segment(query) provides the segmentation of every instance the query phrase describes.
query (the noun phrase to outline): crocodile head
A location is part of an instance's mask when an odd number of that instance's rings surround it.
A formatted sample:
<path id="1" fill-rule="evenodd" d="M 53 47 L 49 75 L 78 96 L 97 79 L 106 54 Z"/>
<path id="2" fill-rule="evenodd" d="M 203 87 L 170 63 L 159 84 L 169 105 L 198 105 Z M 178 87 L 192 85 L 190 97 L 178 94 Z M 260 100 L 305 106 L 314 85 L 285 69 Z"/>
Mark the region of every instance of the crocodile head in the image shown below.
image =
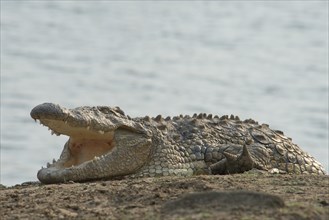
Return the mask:
<path id="1" fill-rule="evenodd" d="M 56 183 L 70 181 L 84 181 L 103 178 L 111 178 L 135 173 L 139 169 L 148 161 L 151 149 L 151 140 L 149 132 L 140 124 L 132 120 L 118 107 L 113 108 L 104 106 L 90 107 L 80 107 L 72 109 L 66 109 L 56 104 L 48 103 L 44 103 L 33 108 L 31 112 L 31 117 L 49 128 L 52 134 L 70 136 L 58 160 L 53 160 L 52 164 L 48 163 L 46 168 L 42 168 L 37 175 L 38 179 L 44 183 Z"/>

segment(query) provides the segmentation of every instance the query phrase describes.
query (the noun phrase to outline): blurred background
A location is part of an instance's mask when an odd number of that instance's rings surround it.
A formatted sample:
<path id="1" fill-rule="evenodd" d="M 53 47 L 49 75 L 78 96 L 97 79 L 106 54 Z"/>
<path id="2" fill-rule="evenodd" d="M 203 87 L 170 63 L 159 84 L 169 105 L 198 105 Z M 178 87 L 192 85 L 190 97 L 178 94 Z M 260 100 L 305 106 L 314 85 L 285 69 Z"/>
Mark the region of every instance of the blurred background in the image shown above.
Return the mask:
<path id="1" fill-rule="evenodd" d="M 1 1 L 1 184 L 10 185 L 36 180 L 36 172 L 53 158 L 58 159 L 67 137 L 51 136 L 49 131 L 32 120 L 29 114 L 33 107 L 44 102 L 54 102 L 70 108 L 86 105 L 99 105 L 120 106 L 129 116 L 194 114 L 202 112 L 221 115 L 228 114 L 239 115 L 240 119 L 252 118 L 260 122 L 269 124 L 272 129 L 282 130 L 306 151 L 319 160 L 328 172 L 328 1 L 219 1 L 177 2 L 127 1 L 121 2 L 99 1 Z"/>

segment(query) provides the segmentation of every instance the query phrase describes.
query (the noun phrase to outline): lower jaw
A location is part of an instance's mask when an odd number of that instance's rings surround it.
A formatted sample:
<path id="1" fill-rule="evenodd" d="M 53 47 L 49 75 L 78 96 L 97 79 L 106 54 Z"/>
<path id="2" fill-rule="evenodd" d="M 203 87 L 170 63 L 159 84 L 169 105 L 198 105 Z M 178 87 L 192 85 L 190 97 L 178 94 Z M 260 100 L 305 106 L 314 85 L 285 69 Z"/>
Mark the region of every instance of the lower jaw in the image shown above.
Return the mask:
<path id="1" fill-rule="evenodd" d="M 40 181 L 40 182 L 48 184 L 51 183 L 59 183 L 67 181 L 65 180 L 65 176 L 67 175 L 64 174 L 68 172 L 67 169 L 61 169 L 54 167 L 50 167 L 48 168 L 42 168 L 42 169 L 38 171 L 37 176 Z"/>

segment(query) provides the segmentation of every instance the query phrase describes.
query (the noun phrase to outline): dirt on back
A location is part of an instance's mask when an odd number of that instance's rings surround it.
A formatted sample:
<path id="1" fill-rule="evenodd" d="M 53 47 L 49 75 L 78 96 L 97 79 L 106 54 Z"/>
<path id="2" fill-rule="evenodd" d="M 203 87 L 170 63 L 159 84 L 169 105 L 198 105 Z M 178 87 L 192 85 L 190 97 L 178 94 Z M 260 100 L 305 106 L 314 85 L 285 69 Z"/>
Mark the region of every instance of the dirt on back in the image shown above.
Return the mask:
<path id="1" fill-rule="evenodd" d="M 231 175 L 196 176 L 188 177 L 169 177 L 113 180 L 82 183 L 73 183 L 46 185 L 38 183 L 26 183 L 10 187 L 0 187 L 0 203 L 1 219 L 297 219 L 329 219 L 329 176 L 301 175 L 241 174 Z"/>

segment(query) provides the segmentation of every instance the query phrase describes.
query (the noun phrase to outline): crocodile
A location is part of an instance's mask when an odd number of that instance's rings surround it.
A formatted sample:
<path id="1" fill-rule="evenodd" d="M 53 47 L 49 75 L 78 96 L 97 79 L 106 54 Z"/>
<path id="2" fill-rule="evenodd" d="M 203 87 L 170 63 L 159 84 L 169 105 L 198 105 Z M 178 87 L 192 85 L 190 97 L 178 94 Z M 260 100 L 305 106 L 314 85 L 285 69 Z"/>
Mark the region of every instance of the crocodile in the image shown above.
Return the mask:
<path id="1" fill-rule="evenodd" d="M 70 136 L 59 158 L 38 171 L 37 176 L 41 183 L 58 183 L 71 181 L 80 182 L 102 179 L 133 178 L 163 176 L 173 175 L 185 176 L 201 174 L 232 174 L 255 170 L 272 173 L 313 174 L 326 174 L 322 165 L 311 156 L 295 144 L 282 131 L 270 129 L 267 124 L 260 124 L 252 119 L 240 120 L 238 116 L 230 115 L 219 116 L 205 113 L 164 118 L 160 115 L 152 118 L 148 116 L 132 118 L 124 113 L 119 107 L 97 106 L 92 107 L 86 106 L 69 109 L 53 103 L 43 103 L 33 108 L 30 114 L 33 119 L 48 127 L 52 134 Z"/>

